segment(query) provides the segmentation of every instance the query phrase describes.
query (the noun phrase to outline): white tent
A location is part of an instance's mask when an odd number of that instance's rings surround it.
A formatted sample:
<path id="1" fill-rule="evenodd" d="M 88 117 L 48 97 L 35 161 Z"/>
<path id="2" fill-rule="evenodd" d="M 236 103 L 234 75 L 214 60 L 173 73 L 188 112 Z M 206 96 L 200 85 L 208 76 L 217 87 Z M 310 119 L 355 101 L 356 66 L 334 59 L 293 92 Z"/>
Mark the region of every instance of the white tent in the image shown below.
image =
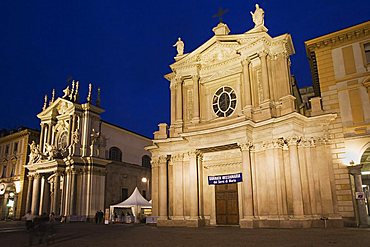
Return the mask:
<path id="1" fill-rule="evenodd" d="M 114 208 L 131 208 L 133 214 L 135 218 L 135 222 L 139 221 L 138 220 L 137 216 L 138 216 L 141 210 L 141 208 L 152 208 L 152 204 L 145 199 L 140 193 L 137 187 L 136 187 L 134 191 L 129 198 L 122 202 L 114 205 L 111 205 L 110 208 L 111 216 L 112 216 L 114 212 Z"/>

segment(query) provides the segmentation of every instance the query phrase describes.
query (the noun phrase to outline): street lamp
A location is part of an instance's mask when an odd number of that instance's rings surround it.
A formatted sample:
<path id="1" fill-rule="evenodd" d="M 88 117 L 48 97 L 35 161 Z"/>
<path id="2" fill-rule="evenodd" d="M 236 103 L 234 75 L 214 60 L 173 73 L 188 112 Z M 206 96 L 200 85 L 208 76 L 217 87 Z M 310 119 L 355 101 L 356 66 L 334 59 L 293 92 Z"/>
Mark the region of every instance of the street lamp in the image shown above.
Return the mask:
<path id="1" fill-rule="evenodd" d="M 150 182 L 148 178 L 144 177 L 142 177 L 141 181 L 146 184 L 146 191 L 147 195 L 146 193 L 146 199 L 150 198 L 149 197 L 148 195 L 150 194 L 149 191 L 150 186 L 149 188 L 149 182 Z"/>

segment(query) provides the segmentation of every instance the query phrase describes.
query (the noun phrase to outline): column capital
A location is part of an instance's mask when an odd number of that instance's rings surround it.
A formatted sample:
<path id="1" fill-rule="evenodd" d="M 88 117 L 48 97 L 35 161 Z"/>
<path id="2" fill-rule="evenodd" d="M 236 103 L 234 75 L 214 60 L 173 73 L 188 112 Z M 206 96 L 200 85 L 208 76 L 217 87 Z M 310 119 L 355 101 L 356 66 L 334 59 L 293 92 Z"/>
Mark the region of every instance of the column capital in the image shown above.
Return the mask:
<path id="1" fill-rule="evenodd" d="M 241 60 L 241 64 L 244 66 L 248 66 L 249 65 L 251 61 L 250 57 L 246 57 Z"/>
<path id="2" fill-rule="evenodd" d="M 179 86 L 180 84 L 180 87 L 183 81 L 182 77 L 177 77 L 175 78 L 176 86 Z"/>
<path id="3" fill-rule="evenodd" d="M 263 51 L 258 52 L 259 57 L 266 57 L 268 54 L 269 53 L 265 50 L 261 50 Z"/>
<path id="4" fill-rule="evenodd" d="M 238 143 L 238 145 L 241 151 L 248 151 L 253 147 L 253 143 L 250 141 L 246 141 L 248 142 Z"/>
<path id="5" fill-rule="evenodd" d="M 184 154 L 182 153 L 176 153 L 171 155 L 171 160 L 174 162 L 178 162 L 183 160 L 184 156 Z"/>
<path id="6" fill-rule="evenodd" d="M 200 77 L 199 74 L 194 74 L 191 76 L 193 81 L 198 81 Z"/>
<path id="7" fill-rule="evenodd" d="M 291 136 L 286 138 L 286 142 L 288 146 L 294 146 L 299 145 L 297 144 L 301 141 L 301 137 L 297 136 Z"/>

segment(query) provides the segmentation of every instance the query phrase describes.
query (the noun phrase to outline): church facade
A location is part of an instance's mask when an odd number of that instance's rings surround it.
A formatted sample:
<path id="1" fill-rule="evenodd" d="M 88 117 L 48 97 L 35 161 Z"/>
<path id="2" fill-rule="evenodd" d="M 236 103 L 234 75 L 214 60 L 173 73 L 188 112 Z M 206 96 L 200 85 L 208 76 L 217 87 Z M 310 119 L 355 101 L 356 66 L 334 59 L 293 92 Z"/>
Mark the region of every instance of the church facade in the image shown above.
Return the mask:
<path id="1" fill-rule="evenodd" d="M 54 90 L 49 103 L 46 96 L 42 112 L 37 115 L 41 122 L 40 143 L 32 142 L 30 146 L 29 162 L 26 167 L 28 171 L 28 188 L 26 200 L 26 208 L 36 215 L 53 212 L 57 215 L 65 216 L 67 220 L 85 221 L 94 218 L 96 211 L 103 210 L 113 204 L 120 202 L 125 199 L 138 187 L 140 191 L 149 195 L 146 184 L 140 182 L 143 177 L 150 178 L 150 153 L 143 148 L 152 142 L 148 138 L 103 121 L 100 116 L 104 111 L 100 105 L 100 88 L 93 103 L 92 87 L 90 83 L 86 103 L 79 103 L 79 82 L 72 81 L 72 86 L 65 89 L 63 96 L 56 99 Z"/>
<path id="2" fill-rule="evenodd" d="M 157 226 L 164 226 L 238 225 L 243 228 L 276 227 L 324 227 L 324 221 L 329 226 L 343 226 L 343 221 L 338 209 L 337 193 L 331 149 L 331 138 L 329 130 L 337 117 L 336 113 L 319 112 L 320 99 L 313 99 L 312 104 L 317 113 L 309 116 L 300 113 L 292 89 L 292 79 L 290 69 L 290 56 L 295 53 L 291 37 L 288 33 L 272 38 L 264 24 L 264 10 L 257 5 L 252 17 L 255 27 L 242 34 L 229 34 L 230 30 L 226 24 L 220 22 L 213 30 L 214 36 L 192 52 L 183 54 L 180 48 L 171 67 L 172 72 L 164 77 L 170 81 L 171 105 L 171 125 L 159 124 L 159 130 L 154 133 L 153 145 L 147 148 L 152 154 L 152 183 L 153 215 L 158 215 Z"/>

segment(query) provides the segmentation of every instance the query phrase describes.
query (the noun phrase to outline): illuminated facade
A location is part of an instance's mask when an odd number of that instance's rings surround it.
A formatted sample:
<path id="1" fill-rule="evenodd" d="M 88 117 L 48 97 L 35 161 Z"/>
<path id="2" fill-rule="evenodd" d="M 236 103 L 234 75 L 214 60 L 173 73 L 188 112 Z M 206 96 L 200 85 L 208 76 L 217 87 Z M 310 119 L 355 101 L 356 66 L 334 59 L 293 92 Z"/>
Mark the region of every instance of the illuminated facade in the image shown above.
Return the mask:
<path id="1" fill-rule="evenodd" d="M 25 198 L 28 186 L 27 179 L 27 173 L 24 167 L 26 165 L 28 158 L 27 154 L 28 146 L 32 141 L 38 141 L 39 136 L 39 132 L 30 129 L 22 128 L 20 130 L 4 133 L 0 138 L 0 219 L 20 219 L 25 213 Z"/>
<path id="2" fill-rule="evenodd" d="M 332 141 L 332 152 L 335 176 L 335 188 L 337 193 L 338 209 L 340 214 L 344 217 L 350 219 L 356 216 L 358 224 L 367 225 L 367 216 L 370 212 L 368 205 L 370 180 L 370 73 L 370 21 L 316 38 L 305 42 L 307 53 L 310 59 L 315 95 L 321 96 L 323 113 L 329 113 L 338 115 L 329 129 Z M 361 182 L 361 172 L 365 191 L 365 198 L 359 199 L 355 192 L 362 192 L 362 186 L 356 183 Z M 354 205 L 359 209 L 354 211 Z"/>
<path id="3" fill-rule="evenodd" d="M 324 227 L 323 218 L 327 219 L 327 226 L 344 226 L 337 201 L 338 193 L 334 166 L 331 152 L 332 148 L 330 130 L 335 123 L 336 113 L 322 112 L 319 98 L 311 99 L 312 110 L 304 115 L 299 109 L 293 88 L 293 81 L 290 71 L 290 55 L 294 54 L 294 47 L 289 33 L 272 38 L 264 25 L 264 11 L 256 4 L 256 9 L 252 16 L 255 27 L 242 34 L 231 35 L 227 24 L 219 23 L 213 30 L 215 35 L 192 52 L 183 54 L 179 50 L 174 63 L 170 65 L 172 72 L 164 77 L 170 81 L 171 105 L 171 123 L 168 130 L 166 124 L 159 124 L 159 129 L 154 135 L 153 145 L 147 148 L 152 154 L 152 182 L 153 214 L 159 216 L 157 226 L 238 225 L 245 228 L 282 227 Z"/>
<path id="4" fill-rule="evenodd" d="M 90 83 L 86 103 L 79 103 L 79 82 L 72 81 L 72 86 L 65 89 L 63 96 L 56 99 L 53 91 L 51 99 L 48 103 L 46 95 L 42 112 L 37 115 L 41 122 L 40 143 L 34 142 L 30 144 L 30 150 L 29 161 L 27 165 L 29 186 L 27 191 L 26 208 L 31 210 L 36 215 L 53 212 L 57 215 L 65 216 L 67 220 L 85 221 L 94 218 L 96 211 L 102 210 L 127 198 L 136 187 L 149 196 L 147 185 L 141 182 L 142 177 L 150 178 L 150 153 L 143 148 L 151 143 L 150 139 L 101 120 L 100 114 L 104 111 L 100 105 L 100 88 L 93 103 L 92 87 Z"/>

